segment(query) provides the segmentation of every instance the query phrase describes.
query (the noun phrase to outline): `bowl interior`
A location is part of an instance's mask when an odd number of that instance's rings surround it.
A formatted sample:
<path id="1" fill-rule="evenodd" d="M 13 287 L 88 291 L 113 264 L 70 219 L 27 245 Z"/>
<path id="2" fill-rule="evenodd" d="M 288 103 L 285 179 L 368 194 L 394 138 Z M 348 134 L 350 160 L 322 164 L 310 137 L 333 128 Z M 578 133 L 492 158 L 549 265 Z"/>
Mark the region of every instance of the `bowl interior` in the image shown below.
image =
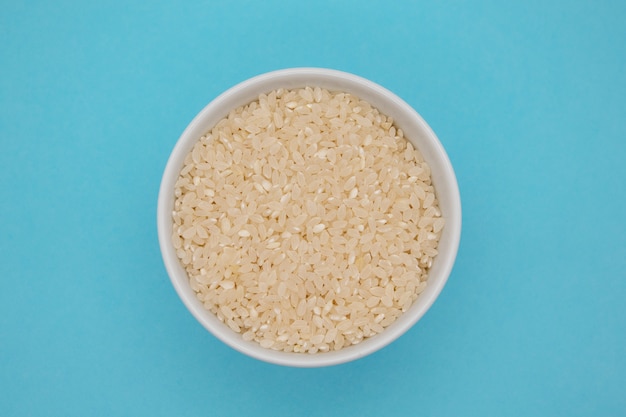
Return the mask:
<path id="1" fill-rule="evenodd" d="M 284 365 L 306 367 L 326 366 L 349 361 L 365 356 L 383 347 L 401 335 L 423 316 L 439 294 L 448 278 L 455 259 L 460 238 L 461 212 L 459 192 L 454 172 L 445 151 L 434 133 L 422 118 L 405 102 L 381 86 L 360 77 L 338 71 L 313 68 L 299 68 L 272 72 L 248 80 L 230 89 L 215 99 L 198 114 L 182 134 L 171 155 L 164 172 L 159 195 L 157 219 L 159 239 L 164 262 L 174 287 L 186 306 L 199 322 L 221 340 L 242 353 L 269 362 Z M 429 275 L 429 284 L 410 309 L 382 332 L 359 343 L 334 352 L 320 353 L 314 355 L 273 351 L 262 347 L 255 342 L 246 342 L 210 312 L 205 310 L 188 283 L 188 278 L 177 257 L 171 242 L 172 225 L 171 216 L 174 200 L 174 187 L 185 158 L 198 140 L 231 110 L 257 99 L 259 94 L 282 88 L 290 89 L 316 85 L 331 90 L 349 92 L 367 101 L 386 115 L 394 118 L 395 124 L 405 132 L 405 136 L 422 154 L 431 167 L 433 183 L 442 214 L 446 221 L 439 243 L 439 254 L 434 260 Z"/>

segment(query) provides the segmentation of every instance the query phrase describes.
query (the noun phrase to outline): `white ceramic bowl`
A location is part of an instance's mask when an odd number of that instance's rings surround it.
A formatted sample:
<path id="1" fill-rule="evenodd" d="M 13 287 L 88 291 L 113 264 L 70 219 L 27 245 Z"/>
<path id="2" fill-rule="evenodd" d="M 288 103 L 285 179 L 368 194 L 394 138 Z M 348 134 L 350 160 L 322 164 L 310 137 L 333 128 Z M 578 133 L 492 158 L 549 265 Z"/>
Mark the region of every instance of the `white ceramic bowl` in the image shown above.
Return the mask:
<path id="1" fill-rule="evenodd" d="M 193 120 L 181 135 L 172 152 L 163 175 L 158 201 L 157 223 L 160 246 L 164 262 L 173 286 L 185 305 L 197 320 L 216 337 L 233 348 L 252 357 L 275 364 L 299 367 L 316 367 L 332 365 L 351 361 L 373 353 L 395 340 L 416 323 L 428 310 L 440 293 L 446 282 L 454 264 L 460 239 L 461 227 L 461 205 L 457 182 L 452 166 L 444 149 L 434 133 L 418 113 L 399 97 L 375 83 L 351 74 L 334 70 L 315 68 L 294 68 L 267 73 L 250 79 L 231 88 L 209 103 Z M 415 147 L 419 149 L 431 168 L 433 182 L 443 216 L 447 220 L 439 243 L 439 254 L 434 260 L 429 275 L 428 286 L 408 311 L 382 332 L 359 343 L 337 351 L 313 354 L 289 353 L 263 348 L 257 343 L 244 341 L 241 335 L 233 331 L 212 313 L 204 309 L 188 282 L 188 276 L 180 264 L 171 242 L 172 226 L 171 214 L 173 209 L 175 184 L 186 156 L 198 140 L 231 110 L 257 99 L 260 93 L 266 93 L 279 88 L 297 88 L 306 86 L 317 86 L 331 90 L 349 92 L 369 102 L 383 113 L 392 117 Z"/>

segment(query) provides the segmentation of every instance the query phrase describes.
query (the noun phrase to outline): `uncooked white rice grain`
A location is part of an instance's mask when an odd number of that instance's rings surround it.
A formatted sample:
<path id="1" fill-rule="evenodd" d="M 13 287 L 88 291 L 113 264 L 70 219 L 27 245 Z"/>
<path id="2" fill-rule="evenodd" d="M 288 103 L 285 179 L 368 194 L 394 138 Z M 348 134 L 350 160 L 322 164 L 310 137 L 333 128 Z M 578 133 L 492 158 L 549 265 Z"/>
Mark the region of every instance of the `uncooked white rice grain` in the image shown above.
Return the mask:
<path id="1" fill-rule="evenodd" d="M 172 243 L 200 301 L 246 341 L 255 341 L 263 347 L 288 352 L 314 353 L 338 350 L 381 332 L 407 310 L 427 285 L 428 276 L 444 225 L 427 163 L 392 120 L 355 95 L 308 87 L 295 90 L 278 89 L 232 111 L 200 139 L 186 157 L 175 187 Z"/>

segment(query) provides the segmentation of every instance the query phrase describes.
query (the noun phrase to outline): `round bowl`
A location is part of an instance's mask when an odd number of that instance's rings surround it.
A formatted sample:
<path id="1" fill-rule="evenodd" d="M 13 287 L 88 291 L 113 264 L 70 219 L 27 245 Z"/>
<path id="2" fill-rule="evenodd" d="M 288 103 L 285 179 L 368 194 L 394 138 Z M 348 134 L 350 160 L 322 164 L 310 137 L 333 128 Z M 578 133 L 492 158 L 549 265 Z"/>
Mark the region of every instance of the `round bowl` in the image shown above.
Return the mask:
<path id="1" fill-rule="evenodd" d="M 441 292 L 452 269 L 456 256 L 461 234 L 461 203 L 456 177 L 446 152 L 435 134 L 419 114 L 404 101 L 388 90 L 366 79 L 340 71 L 317 68 L 296 68 L 276 71 L 257 76 L 232 87 L 208 104 L 192 121 L 184 131 L 173 149 L 163 175 L 159 193 L 157 216 L 158 234 L 163 260 L 174 288 L 185 305 L 197 320 L 216 337 L 238 351 L 260 360 L 275 364 L 298 367 L 318 367 L 344 363 L 369 355 L 394 341 L 415 324 L 427 311 Z M 171 241 L 173 223 L 171 215 L 173 209 L 175 184 L 186 156 L 198 140 L 231 110 L 257 99 L 259 94 L 282 88 L 292 89 L 307 86 L 317 86 L 330 90 L 347 92 L 367 101 L 386 115 L 393 118 L 397 126 L 403 130 L 407 139 L 419 150 L 431 168 L 433 183 L 442 215 L 446 220 L 438 246 L 439 254 L 434 258 L 427 287 L 410 308 L 382 332 L 359 343 L 336 351 L 312 354 L 282 352 L 262 347 L 255 341 L 244 341 L 241 335 L 233 331 L 213 314 L 205 309 L 190 286 L 187 274 L 182 267 Z"/>

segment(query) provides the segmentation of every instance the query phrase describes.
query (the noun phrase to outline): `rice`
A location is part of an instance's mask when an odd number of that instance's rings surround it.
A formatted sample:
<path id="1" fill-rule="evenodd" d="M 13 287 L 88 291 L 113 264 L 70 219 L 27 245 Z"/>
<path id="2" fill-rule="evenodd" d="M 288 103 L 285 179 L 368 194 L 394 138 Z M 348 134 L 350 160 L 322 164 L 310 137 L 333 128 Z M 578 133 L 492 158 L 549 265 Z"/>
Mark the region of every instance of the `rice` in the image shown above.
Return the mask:
<path id="1" fill-rule="evenodd" d="M 175 188 L 172 243 L 193 289 L 204 306 L 246 341 L 255 341 L 265 348 L 289 352 L 312 353 L 338 350 L 380 333 L 410 307 L 424 289 L 444 224 L 431 180 L 430 168 L 391 119 L 354 95 L 308 87 L 295 90 L 281 89 L 260 95 L 258 99 L 232 111 L 197 142 L 186 158 Z"/>

